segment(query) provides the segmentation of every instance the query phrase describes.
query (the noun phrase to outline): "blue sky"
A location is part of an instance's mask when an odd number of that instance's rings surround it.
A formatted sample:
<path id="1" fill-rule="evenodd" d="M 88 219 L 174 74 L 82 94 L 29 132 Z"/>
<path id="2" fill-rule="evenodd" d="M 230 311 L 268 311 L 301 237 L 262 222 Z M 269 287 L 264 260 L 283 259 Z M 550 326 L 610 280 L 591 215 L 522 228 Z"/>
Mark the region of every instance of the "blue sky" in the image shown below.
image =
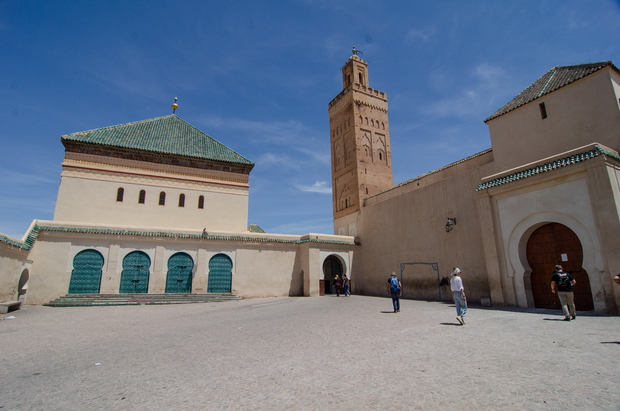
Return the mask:
<path id="1" fill-rule="evenodd" d="M 369 65 L 370 86 L 388 94 L 394 182 L 399 183 L 491 147 L 484 119 L 554 66 L 612 60 L 620 64 L 620 2 L 608 0 L 578 1 L 462 1 L 288 0 L 132 1 L 0 1 L 0 94 L 4 103 L 0 115 L 0 232 L 20 239 L 33 219 L 52 220 L 64 151 L 60 135 L 167 115 L 174 97 L 178 96 L 178 116 L 257 164 L 251 174 L 249 221 L 270 232 L 287 234 L 332 233 L 331 178 L 327 105 L 342 89 L 340 70 L 355 45 Z"/>

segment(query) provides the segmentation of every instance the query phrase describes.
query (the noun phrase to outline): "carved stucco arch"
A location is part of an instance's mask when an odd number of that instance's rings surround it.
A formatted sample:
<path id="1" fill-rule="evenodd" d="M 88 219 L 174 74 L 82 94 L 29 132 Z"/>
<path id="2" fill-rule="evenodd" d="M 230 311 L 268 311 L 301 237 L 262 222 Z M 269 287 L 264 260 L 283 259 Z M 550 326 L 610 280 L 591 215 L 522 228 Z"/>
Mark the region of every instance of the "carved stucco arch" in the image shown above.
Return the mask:
<path id="1" fill-rule="evenodd" d="M 579 220 L 569 215 L 556 212 L 539 212 L 531 215 L 520 221 L 513 229 L 507 244 L 507 263 L 508 277 L 512 277 L 514 290 L 517 306 L 522 307 L 534 307 L 534 299 L 531 289 L 530 276 L 532 271 L 527 260 L 527 243 L 531 235 L 537 228 L 550 223 L 559 223 L 571 229 L 577 236 L 581 243 L 583 251 L 583 258 L 582 267 L 587 271 L 593 296 L 594 306 L 597 312 L 605 310 L 604 292 L 599 275 L 602 265 L 602 259 L 599 253 L 600 248 L 595 233 L 591 233 Z"/>

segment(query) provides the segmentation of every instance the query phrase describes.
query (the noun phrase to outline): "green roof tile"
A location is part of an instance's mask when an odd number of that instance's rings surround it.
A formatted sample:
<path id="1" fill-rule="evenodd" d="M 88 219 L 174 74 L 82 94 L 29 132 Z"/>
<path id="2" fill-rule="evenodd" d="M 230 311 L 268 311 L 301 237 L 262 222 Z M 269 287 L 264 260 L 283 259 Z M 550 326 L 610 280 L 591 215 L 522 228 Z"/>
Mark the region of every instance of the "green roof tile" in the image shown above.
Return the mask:
<path id="1" fill-rule="evenodd" d="M 177 155 L 244 165 L 255 165 L 252 162 L 204 133 L 175 115 L 167 116 L 80 132 L 65 135 L 60 138 L 64 145 L 67 142 L 78 142 L 129 149 L 141 150 L 170 155 Z"/>

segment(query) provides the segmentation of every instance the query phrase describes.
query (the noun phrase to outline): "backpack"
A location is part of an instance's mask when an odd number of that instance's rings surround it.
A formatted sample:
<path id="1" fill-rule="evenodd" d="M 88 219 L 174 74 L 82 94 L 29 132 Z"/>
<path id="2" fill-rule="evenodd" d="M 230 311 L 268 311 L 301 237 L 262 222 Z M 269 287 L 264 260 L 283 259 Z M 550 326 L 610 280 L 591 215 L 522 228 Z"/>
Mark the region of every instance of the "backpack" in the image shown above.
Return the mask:
<path id="1" fill-rule="evenodd" d="M 390 277 L 390 290 L 396 292 L 397 292 L 400 290 L 399 285 L 399 279 L 396 277 Z"/>
<path id="2" fill-rule="evenodd" d="M 564 272 L 560 273 L 558 273 L 559 278 L 557 282 L 558 286 L 559 287 L 563 286 L 567 286 L 571 285 L 571 282 L 568 274 Z"/>

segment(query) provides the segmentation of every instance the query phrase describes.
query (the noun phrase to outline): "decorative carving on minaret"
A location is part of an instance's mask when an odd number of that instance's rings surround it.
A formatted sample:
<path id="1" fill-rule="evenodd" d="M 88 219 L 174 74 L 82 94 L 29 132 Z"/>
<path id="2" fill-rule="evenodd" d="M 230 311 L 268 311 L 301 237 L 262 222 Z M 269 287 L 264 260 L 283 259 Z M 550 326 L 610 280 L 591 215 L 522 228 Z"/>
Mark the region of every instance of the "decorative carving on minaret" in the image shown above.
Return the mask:
<path id="1" fill-rule="evenodd" d="M 328 105 L 330 121 L 332 158 L 332 172 L 334 223 L 338 225 L 337 220 L 358 212 L 363 206 L 364 198 L 378 193 L 393 186 L 390 150 L 387 96 L 383 92 L 370 88 L 368 77 L 368 63 L 360 57 L 361 53 L 354 48 L 353 54 L 342 68 L 342 79 L 343 89 Z M 335 227 L 335 232 L 341 232 L 340 227 Z M 351 226 L 350 222 L 343 222 L 347 227 Z"/>

